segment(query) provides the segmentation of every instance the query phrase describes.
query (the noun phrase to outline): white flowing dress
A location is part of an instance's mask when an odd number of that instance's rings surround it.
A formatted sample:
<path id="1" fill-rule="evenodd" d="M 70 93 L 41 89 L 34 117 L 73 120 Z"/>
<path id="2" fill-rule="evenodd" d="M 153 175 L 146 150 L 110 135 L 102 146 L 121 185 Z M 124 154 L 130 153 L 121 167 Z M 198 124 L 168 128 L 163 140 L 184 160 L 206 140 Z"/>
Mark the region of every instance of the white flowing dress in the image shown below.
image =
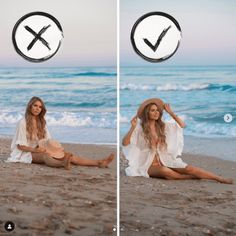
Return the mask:
<path id="1" fill-rule="evenodd" d="M 11 152 L 10 157 L 5 161 L 8 162 L 17 162 L 28 163 L 32 163 L 32 156 L 31 152 L 25 152 L 19 149 L 18 149 L 17 145 L 21 145 L 28 146 L 34 148 L 38 145 L 38 139 L 31 141 L 27 139 L 26 123 L 25 118 L 22 118 L 18 123 L 17 125 L 15 134 L 11 144 Z M 46 128 L 46 139 L 50 139 L 51 137 L 47 127 Z"/>
<path id="2" fill-rule="evenodd" d="M 148 170 L 152 163 L 157 152 L 159 154 L 160 160 L 163 165 L 167 167 L 174 168 L 184 168 L 188 165 L 178 156 L 182 154 L 183 146 L 184 142 L 183 135 L 183 130 L 177 123 L 173 123 L 165 122 L 165 133 L 166 137 L 167 149 L 163 151 L 158 148 L 156 149 L 151 149 L 148 144 L 146 140 L 144 139 L 144 135 L 142 127 L 139 119 L 137 124 L 131 136 L 130 145 L 123 147 L 123 151 L 126 158 L 129 162 L 129 166 L 125 170 L 127 176 L 140 176 L 149 177 Z"/>

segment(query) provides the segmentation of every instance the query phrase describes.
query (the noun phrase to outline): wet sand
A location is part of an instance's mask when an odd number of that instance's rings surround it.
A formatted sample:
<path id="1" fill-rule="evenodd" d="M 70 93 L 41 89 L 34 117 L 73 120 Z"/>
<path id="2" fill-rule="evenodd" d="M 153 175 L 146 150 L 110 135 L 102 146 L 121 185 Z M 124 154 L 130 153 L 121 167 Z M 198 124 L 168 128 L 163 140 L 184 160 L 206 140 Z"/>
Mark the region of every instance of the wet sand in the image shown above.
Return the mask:
<path id="1" fill-rule="evenodd" d="M 86 236 L 93 235 L 117 235 L 113 232 L 113 228 L 116 223 L 116 159 L 111 163 L 110 167 L 104 169 L 96 167 L 72 166 L 72 170 L 68 171 L 62 168 L 52 168 L 44 165 L 15 163 L 4 163 L 4 161 L 9 155 L 10 140 L 6 139 L 0 139 L 0 177 L 1 181 L 0 190 L 0 203 L 1 207 L 0 216 L 0 235 L 18 235 L 22 236 L 45 235 L 82 235 Z M 75 154 L 88 157 L 92 159 L 101 158 L 110 154 L 111 152 L 116 153 L 116 147 L 112 146 L 86 145 L 78 144 L 63 144 L 66 150 Z M 11 233 L 5 233 L 4 224 L 8 220 L 14 221 L 16 229 Z"/>
<path id="2" fill-rule="evenodd" d="M 147 235 L 176 236 L 199 236 L 203 235 L 216 236 L 236 235 L 236 190 L 235 186 L 236 176 L 236 162 L 221 160 L 213 157 L 198 155 L 184 154 L 183 158 L 188 164 L 204 168 L 224 177 L 229 177 L 234 179 L 234 185 L 221 184 L 210 180 L 169 180 L 139 177 L 126 177 L 124 170 L 127 164 L 122 155 L 121 162 L 120 186 L 121 186 L 120 194 L 121 204 L 120 202 L 121 212 L 120 220 L 121 228 L 121 236 Z"/>

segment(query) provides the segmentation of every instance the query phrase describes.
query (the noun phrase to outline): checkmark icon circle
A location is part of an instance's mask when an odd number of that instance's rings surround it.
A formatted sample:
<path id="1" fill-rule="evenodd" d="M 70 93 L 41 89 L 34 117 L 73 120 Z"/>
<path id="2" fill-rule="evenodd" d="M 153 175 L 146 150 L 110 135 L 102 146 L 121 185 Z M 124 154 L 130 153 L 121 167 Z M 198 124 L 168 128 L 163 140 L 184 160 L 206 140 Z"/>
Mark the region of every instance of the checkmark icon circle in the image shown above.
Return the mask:
<path id="1" fill-rule="evenodd" d="M 25 15 L 18 20 L 15 25 L 12 32 L 12 41 L 15 49 L 17 53 L 25 59 L 31 62 L 42 62 L 47 60 L 54 56 L 58 51 L 61 45 L 61 42 L 63 37 L 63 33 L 62 28 L 58 20 L 53 16 L 47 13 L 43 12 L 32 12 Z"/>
<path id="2" fill-rule="evenodd" d="M 173 17 L 166 13 L 160 12 L 150 12 L 140 17 L 135 23 L 131 31 L 130 37 L 133 48 L 136 53 L 144 59 L 150 62 L 161 62 L 166 60 L 173 56 L 179 47 L 182 36 L 181 29 L 179 23 Z"/>

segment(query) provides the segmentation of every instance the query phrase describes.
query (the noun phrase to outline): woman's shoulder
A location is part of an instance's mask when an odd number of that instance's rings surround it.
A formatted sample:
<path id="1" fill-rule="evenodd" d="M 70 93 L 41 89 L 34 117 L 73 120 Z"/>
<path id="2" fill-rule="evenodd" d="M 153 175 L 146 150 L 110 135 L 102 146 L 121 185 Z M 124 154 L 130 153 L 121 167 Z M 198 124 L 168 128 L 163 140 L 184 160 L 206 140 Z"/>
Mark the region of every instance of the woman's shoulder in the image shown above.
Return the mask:
<path id="1" fill-rule="evenodd" d="M 23 118 L 21 118 L 18 122 L 18 126 L 26 126 L 26 121 L 24 116 Z"/>

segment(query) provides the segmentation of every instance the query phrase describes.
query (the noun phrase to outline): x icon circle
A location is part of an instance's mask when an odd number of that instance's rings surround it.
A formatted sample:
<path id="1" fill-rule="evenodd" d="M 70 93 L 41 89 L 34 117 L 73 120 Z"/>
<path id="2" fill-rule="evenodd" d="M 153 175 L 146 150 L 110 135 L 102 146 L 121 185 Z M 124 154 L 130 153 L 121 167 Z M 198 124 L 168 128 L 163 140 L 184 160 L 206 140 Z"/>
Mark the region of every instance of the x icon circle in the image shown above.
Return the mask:
<path id="1" fill-rule="evenodd" d="M 46 29 L 50 27 L 50 25 L 44 27 L 38 32 L 40 33 L 37 33 L 30 28 L 29 26 L 25 26 L 25 29 L 32 33 L 35 37 L 31 42 L 27 48 L 29 50 L 31 49 L 36 42 L 38 40 L 39 40 L 50 50 L 51 50 L 47 41 L 42 38 L 41 36 L 46 30 Z"/>
<path id="2" fill-rule="evenodd" d="M 49 14 L 44 12 L 34 12 L 27 14 L 20 18 L 15 25 L 13 29 L 12 35 L 12 39 L 14 47 L 17 53 L 27 60 L 31 62 L 42 62 L 49 59 L 55 55 L 59 49 L 61 45 L 61 41 L 63 37 L 63 33 L 62 28 L 59 22 L 56 18 Z"/>

